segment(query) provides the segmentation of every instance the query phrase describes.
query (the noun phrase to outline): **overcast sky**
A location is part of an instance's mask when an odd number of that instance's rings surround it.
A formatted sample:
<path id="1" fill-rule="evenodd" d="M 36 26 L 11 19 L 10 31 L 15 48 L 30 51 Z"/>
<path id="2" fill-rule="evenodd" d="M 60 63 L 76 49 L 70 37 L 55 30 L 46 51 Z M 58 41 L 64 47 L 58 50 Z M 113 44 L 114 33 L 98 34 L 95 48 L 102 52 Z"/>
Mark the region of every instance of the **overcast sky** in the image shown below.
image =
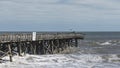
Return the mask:
<path id="1" fill-rule="evenodd" d="M 77 31 L 120 31 L 120 0 L 0 0 L 0 31 L 72 31 L 70 30 Z"/>

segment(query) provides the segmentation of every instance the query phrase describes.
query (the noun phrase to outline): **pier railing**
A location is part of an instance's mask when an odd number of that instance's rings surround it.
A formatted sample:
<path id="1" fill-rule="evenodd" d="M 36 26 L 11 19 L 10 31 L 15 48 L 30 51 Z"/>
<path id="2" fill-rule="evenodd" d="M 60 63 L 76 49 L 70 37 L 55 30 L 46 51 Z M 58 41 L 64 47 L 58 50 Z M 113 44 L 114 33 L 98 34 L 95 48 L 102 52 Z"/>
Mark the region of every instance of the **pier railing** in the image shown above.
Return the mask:
<path id="1" fill-rule="evenodd" d="M 54 33 L 46 33 L 36 32 L 36 36 L 35 34 L 36 40 L 44 40 L 57 39 L 65 39 L 74 38 L 83 39 L 84 36 L 82 34 L 78 33 L 71 33 L 73 32 L 65 33 L 58 32 Z M 0 42 L 7 42 L 14 41 L 12 42 L 23 41 L 27 41 L 25 40 L 29 41 L 33 41 L 33 36 L 32 32 L 15 32 L 17 33 L 11 32 L 8 32 L 4 33 L 0 33 Z"/>

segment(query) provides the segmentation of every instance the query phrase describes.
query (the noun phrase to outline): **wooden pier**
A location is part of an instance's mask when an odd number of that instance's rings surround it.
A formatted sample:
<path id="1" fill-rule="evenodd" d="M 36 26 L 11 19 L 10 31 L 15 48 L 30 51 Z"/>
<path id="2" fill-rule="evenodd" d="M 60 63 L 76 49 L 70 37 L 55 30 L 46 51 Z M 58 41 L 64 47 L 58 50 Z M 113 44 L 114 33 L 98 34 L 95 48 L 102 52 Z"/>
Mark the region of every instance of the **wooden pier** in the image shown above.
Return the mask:
<path id="1" fill-rule="evenodd" d="M 28 53 L 29 54 L 52 54 L 59 53 L 65 50 L 69 47 L 77 47 L 78 45 L 78 39 L 83 39 L 84 37 L 84 35 L 80 33 L 76 32 L 1 32 L 0 35 L 0 58 L 1 60 L 4 56 L 8 55 L 10 56 L 10 60 L 12 63 L 12 57 L 14 54 L 18 54 L 20 57 L 24 52 L 24 54 Z"/>

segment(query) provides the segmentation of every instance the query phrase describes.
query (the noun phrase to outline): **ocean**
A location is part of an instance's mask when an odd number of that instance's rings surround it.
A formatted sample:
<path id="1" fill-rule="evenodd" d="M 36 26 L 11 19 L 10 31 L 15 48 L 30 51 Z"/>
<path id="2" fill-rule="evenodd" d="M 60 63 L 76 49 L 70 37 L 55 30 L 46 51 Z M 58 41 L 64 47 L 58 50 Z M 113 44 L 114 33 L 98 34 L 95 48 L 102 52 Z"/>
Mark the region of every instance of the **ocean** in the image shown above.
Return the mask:
<path id="1" fill-rule="evenodd" d="M 16 56 L 13 57 L 13 62 L 9 62 L 8 60 L 10 58 L 8 57 L 7 56 L 2 59 L 4 59 L 3 63 L 0 63 L 0 68 L 120 68 L 120 32 L 82 32 L 85 34 L 85 38 L 86 39 L 77 41 L 79 42 L 78 46 L 77 51 L 74 52 L 69 54 L 61 54 L 45 55 L 31 55 L 27 54 L 27 55 L 22 57 Z"/>

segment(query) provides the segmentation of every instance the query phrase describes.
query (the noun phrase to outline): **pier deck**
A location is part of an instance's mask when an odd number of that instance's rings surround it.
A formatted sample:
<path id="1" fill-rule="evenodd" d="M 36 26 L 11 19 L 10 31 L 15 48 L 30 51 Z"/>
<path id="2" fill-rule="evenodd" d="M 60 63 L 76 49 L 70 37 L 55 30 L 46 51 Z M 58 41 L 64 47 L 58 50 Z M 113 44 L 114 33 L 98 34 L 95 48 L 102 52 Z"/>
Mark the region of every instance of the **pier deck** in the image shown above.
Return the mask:
<path id="1" fill-rule="evenodd" d="M 61 33 L 63 32 L 57 32 L 49 33 L 45 32 L 47 33 L 43 32 L 45 33 L 37 32 L 36 33 L 35 37 L 36 35 L 35 40 L 33 40 L 33 33 L 31 32 L 2 32 L 4 33 L 0 33 L 0 43 L 11 42 L 11 41 L 14 42 L 20 41 L 18 42 L 23 41 L 31 41 L 45 40 L 58 39 L 71 39 L 69 38 L 73 39 L 71 38 L 83 39 L 84 37 L 82 34 L 78 33 L 69 32 L 65 33 L 66 32 Z"/>

